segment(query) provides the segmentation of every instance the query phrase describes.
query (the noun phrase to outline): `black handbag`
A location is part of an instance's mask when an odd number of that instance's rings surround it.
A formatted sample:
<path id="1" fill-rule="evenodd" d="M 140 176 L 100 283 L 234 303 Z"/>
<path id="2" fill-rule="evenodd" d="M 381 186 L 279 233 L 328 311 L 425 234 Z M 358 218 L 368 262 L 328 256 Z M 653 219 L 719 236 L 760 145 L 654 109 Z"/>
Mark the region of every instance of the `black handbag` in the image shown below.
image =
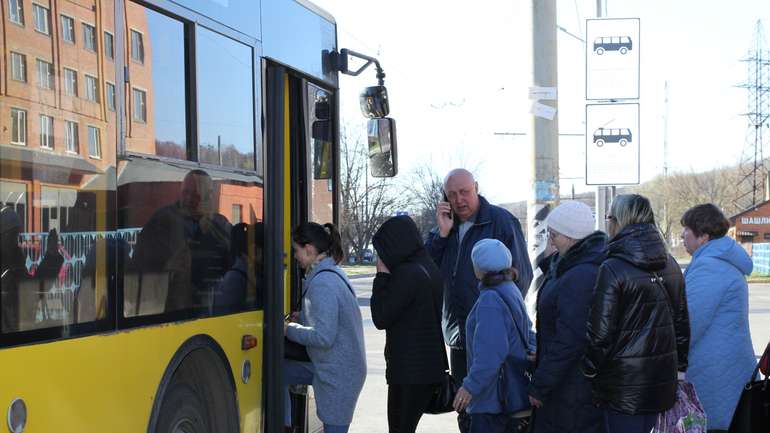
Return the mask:
<path id="1" fill-rule="evenodd" d="M 447 370 L 445 372 L 442 381 L 435 389 L 430 401 L 424 412 L 427 414 L 442 414 L 454 411 L 453 404 L 458 388 L 454 380 Z"/>
<path id="2" fill-rule="evenodd" d="M 736 408 L 729 428 L 728 433 L 743 433 L 770 432 L 770 375 L 766 375 L 764 379 L 756 380 L 759 373 L 761 360 L 755 369 L 749 382 L 745 385 Z M 770 345 L 768 345 L 763 358 L 770 355 Z"/>
<path id="3" fill-rule="evenodd" d="M 303 345 L 290 340 L 284 336 L 284 358 L 287 359 L 302 362 L 311 362 L 306 347 Z"/>

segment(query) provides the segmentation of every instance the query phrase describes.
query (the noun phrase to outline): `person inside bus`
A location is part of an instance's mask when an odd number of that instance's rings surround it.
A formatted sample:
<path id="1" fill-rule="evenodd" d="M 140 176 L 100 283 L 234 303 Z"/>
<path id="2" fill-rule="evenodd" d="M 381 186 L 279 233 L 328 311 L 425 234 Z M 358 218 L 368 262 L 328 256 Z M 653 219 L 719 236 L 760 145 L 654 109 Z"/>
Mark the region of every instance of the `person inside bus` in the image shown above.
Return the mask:
<path id="1" fill-rule="evenodd" d="M 19 306 L 19 290 L 22 282 L 34 279 L 41 281 L 51 280 L 57 277 L 64 260 L 58 249 L 58 234 L 54 228 L 48 234 L 46 251 L 40 263 L 37 267 L 34 276 L 29 274 L 26 265 L 26 258 L 19 244 L 19 238 L 22 228 L 22 222 L 15 210 L 9 206 L 5 206 L 0 209 L 0 323 L 2 327 L 2 332 L 10 332 L 24 330 L 25 324 L 20 320 L 21 316 L 30 316 L 31 313 L 21 315 L 20 308 L 34 309 L 35 305 Z"/>
<path id="2" fill-rule="evenodd" d="M 134 255 L 135 263 L 141 273 L 168 273 L 168 291 L 165 308 L 165 312 L 191 308 L 211 308 L 211 293 L 219 284 L 226 271 L 230 268 L 229 249 L 231 226 L 228 220 L 214 210 L 214 183 L 206 171 L 197 169 L 189 172 L 183 179 L 179 200 L 156 211 L 139 234 Z"/>
<path id="3" fill-rule="evenodd" d="M 213 309 L 215 313 L 235 311 L 243 307 L 245 302 L 255 302 L 258 306 L 262 305 L 262 298 L 264 291 L 264 268 L 263 264 L 264 224 L 260 222 L 251 225 L 244 223 L 238 223 L 232 227 L 231 238 L 231 258 L 232 264 L 230 268 L 225 274 L 219 287 L 214 294 Z M 249 235 L 253 236 L 253 248 L 249 247 Z M 250 268 L 253 272 L 250 276 Z"/>
<path id="4" fill-rule="evenodd" d="M 305 346 L 311 362 L 286 361 L 284 368 L 286 426 L 290 429 L 291 419 L 288 386 L 295 384 L 312 385 L 315 393 L 318 417 L 324 423 L 324 433 L 346 433 L 352 420 L 356 404 L 366 377 L 366 357 L 364 343 L 362 318 L 357 299 L 345 274 L 337 265 L 344 259 L 340 234 L 333 224 L 322 225 L 312 222 L 305 222 L 293 230 L 292 237 L 294 258 L 305 273 L 302 285 L 302 306 L 298 315 L 291 315 L 296 320 L 285 322 L 285 336 L 290 340 Z"/>

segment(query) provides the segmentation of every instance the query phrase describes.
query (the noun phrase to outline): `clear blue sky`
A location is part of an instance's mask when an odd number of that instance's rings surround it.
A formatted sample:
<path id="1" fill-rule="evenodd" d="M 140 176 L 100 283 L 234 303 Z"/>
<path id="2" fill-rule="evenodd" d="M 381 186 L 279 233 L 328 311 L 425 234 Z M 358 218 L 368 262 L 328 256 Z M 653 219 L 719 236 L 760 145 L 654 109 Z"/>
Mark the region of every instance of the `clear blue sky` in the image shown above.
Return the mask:
<path id="1" fill-rule="evenodd" d="M 467 6 L 437 0 L 376 2 L 369 0 L 315 0 L 317 4 L 332 13 L 338 22 L 340 46 L 379 56 L 386 71 L 392 111 L 398 123 L 400 165 L 403 174 L 416 165 L 430 161 L 440 174 L 457 164 L 476 169 L 482 192 L 496 203 L 527 199 L 530 187 L 530 137 L 496 137 L 495 132 L 528 132 L 531 119 L 527 94 L 531 81 L 531 42 L 530 1 L 487 0 Z M 746 111 L 747 93 L 734 86 L 746 80 L 746 65 L 739 62 L 749 49 L 757 19 L 761 19 L 770 32 L 770 0 L 746 0 L 727 3 L 714 0 L 680 0 L 608 1 L 608 17 L 637 17 L 641 19 L 641 180 L 647 180 L 663 170 L 663 146 L 664 82 L 669 81 L 669 166 L 674 170 L 701 170 L 738 162 L 744 143 L 747 122 L 738 115 Z M 567 133 L 584 132 L 584 53 L 582 43 L 559 32 L 559 130 Z M 580 178 L 584 173 L 584 142 L 582 137 L 563 137 L 560 144 L 560 164 L 562 193 L 568 192 L 574 182 L 577 191 L 592 190 Z M 594 17 L 595 1 L 557 0 L 559 25 L 578 35 L 585 35 L 585 19 Z M 374 84 L 373 71 L 360 78 L 342 77 L 342 121 L 352 125 L 365 123 L 358 112 L 357 94 L 361 87 Z"/>

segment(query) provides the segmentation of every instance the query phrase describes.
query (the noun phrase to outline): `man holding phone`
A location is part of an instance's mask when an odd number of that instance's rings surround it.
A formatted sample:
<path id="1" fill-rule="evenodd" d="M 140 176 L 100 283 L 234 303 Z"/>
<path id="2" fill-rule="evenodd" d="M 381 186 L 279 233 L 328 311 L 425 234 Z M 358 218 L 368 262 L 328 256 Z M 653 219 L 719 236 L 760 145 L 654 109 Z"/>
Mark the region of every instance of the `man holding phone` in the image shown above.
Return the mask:
<path id="1" fill-rule="evenodd" d="M 451 375 L 459 385 L 467 374 L 467 365 L 465 343 L 465 324 L 467 316 L 479 295 L 478 283 L 471 260 L 471 251 L 476 242 L 486 238 L 497 239 L 507 246 L 513 258 L 512 263 L 518 272 L 516 284 L 525 296 L 533 275 L 529 260 L 526 244 L 519 221 L 505 209 L 491 204 L 482 196 L 478 194 L 478 185 L 470 171 L 458 168 L 449 172 L 444 181 L 444 200 L 437 205 L 437 226 L 428 236 L 426 243 L 427 250 L 441 271 L 444 278 L 445 288 L 443 311 L 443 329 L 445 341 L 450 348 Z M 470 417 L 463 412 L 458 415 L 458 425 L 462 433 L 468 432 Z"/>

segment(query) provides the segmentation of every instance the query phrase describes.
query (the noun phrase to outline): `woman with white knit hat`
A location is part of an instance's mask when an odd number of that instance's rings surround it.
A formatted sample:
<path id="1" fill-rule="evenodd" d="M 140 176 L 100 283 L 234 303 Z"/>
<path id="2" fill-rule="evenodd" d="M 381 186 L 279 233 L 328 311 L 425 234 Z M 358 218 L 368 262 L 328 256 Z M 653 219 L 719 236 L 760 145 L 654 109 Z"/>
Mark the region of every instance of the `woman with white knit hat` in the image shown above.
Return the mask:
<path id="1" fill-rule="evenodd" d="M 557 251 L 553 257 L 538 295 L 537 310 L 537 365 L 529 390 L 530 402 L 537 408 L 534 418 L 534 433 L 564 432 L 602 432 L 602 413 L 592 404 L 590 384 L 578 367 L 586 346 L 586 323 L 599 266 L 604 261 L 607 238 L 603 232 L 595 231 L 595 220 L 589 207 L 582 202 L 570 201 L 561 204 L 550 213 L 546 221 L 549 243 Z"/>

